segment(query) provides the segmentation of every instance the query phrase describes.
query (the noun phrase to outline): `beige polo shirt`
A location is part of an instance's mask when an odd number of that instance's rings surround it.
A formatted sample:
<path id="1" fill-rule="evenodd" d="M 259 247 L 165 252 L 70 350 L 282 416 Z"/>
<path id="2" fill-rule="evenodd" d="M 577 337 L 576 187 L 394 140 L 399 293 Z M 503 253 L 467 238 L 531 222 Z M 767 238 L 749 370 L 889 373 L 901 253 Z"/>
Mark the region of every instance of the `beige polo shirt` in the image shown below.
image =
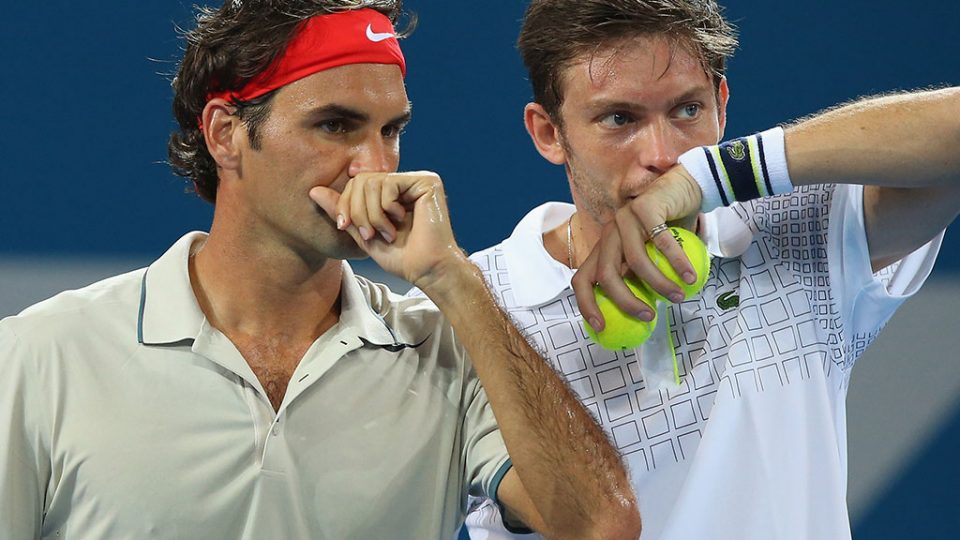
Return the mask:
<path id="1" fill-rule="evenodd" d="M 186 235 L 151 266 L 54 297 L 0 322 L 0 540 L 40 538 L 101 539 L 145 538 L 221 539 L 427 539 L 452 537 L 461 522 L 467 493 L 493 495 L 510 463 L 485 394 L 447 320 L 426 300 L 395 296 L 384 287 L 355 276 L 344 262 L 341 321 L 313 343 L 296 370 L 279 412 L 275 413 L 260 383 L 231 342 L 204 319 L 190 287 L 187 264 L 190 247 L 203 233 Z"/>

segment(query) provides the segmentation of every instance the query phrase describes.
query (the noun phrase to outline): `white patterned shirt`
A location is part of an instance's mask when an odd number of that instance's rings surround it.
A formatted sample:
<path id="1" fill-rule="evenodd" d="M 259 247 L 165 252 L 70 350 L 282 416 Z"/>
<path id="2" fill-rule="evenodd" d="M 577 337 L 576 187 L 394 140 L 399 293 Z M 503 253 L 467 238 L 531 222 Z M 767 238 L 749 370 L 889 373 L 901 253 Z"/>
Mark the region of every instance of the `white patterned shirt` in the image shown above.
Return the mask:
<path id="1" fill-rule="evenodd" d="M 682 384 L 668 389 L 648 389 L 640 371 L 638 351 L 609 352 L 592 343 L 584 332 L 570 282 L 573 272 L 544 251 L 542 234 L 564 223 L 575 209 L 570 204 L 548 203 L 531 211 L 504 242 L 473 255 L 497 297 L 522 331 L 541 348 L 607 432 L 628 463 L 644 522 L 643 538 L 664 540 L 715 539 L 797 540 L 850 538 L 846 501 L 847 450 L 845 400 L 852 366 L 905 298 L 917 291 L 932 269 L 943 234 L 898 263 L 873 275 L 863 225 L 862 186 L 826 186 L 802 187 L 791 193 L 718 210 L 704 217 L 704 235 L 713 257 L 708 281 L 701 295 L 668 309 Z M 503 526 L 495 503 L 473 498 L 467 522 L 473 540 L 513 538 Z"/>

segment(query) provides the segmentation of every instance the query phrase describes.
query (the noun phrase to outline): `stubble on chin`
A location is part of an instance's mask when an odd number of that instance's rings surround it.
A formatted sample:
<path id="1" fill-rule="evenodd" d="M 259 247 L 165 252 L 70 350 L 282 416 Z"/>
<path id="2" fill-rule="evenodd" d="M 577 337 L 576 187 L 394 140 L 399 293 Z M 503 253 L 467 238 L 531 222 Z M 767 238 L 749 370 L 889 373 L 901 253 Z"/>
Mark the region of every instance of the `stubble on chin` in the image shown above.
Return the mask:
<path id="1" fill-rule="evenodd" d="M 567 171 L 574 197 L 578 210 L 586 213 L 595 223 L 603 224 L 612 219 L 617 209 L 616 202 L 611 197 L 608 192 L 603 190 L 600 183 L 594 179 L 588 179 L 573 166 L 567 164 Z"/>
<path id="2" fill-rule="evenodd" d="M 312 232 L 306 232 L 307 236 L 302 237 L 301 257 L 316 263 L 324 263 L 327 259 L 346 260 L 366 259 L 368 256 L 346 231 L 339 231 L 332 221 L 324 217 L 319 225 L 314 225 Z"/>
<path id="3" fill-rule="evenodd" d="M 321 241 L 322 246 L 318 246 L 324 257 L 341 260 L 353 260 L 364 259 L 368 257 L 367 253 L 361 248 L 347 232 L 332 228 L 332 230 L 326 233 Z"/>

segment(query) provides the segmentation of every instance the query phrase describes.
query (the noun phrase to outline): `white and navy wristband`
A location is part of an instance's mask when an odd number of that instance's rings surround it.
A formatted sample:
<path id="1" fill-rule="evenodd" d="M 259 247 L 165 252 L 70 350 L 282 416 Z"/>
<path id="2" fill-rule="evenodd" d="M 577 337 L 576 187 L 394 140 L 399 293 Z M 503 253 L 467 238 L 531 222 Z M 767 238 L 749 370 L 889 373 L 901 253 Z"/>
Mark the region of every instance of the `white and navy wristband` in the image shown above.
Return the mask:
<path id="1" fill-rule="evenodd" d="M 678 160 L 699 184 L 703 193 L 701 211 L 708 212 L 716 208 L 758 198 L 786 193 L 793 191 L 786 163 L 783 129 L 778 127 L 757 134 L 724 142 L 718 145 L 693 148 L 681 155 Z"/>

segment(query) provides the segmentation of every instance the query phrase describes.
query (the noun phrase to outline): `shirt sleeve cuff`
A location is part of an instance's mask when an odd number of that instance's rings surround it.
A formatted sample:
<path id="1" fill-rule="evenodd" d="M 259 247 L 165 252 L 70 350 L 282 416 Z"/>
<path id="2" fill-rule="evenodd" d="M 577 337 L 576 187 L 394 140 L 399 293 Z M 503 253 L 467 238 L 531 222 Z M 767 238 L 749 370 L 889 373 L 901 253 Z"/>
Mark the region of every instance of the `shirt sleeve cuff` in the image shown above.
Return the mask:
<path id="1" fill-rule="evenodd" d="M 497 495 L 500 484 L 507 473 L 512 467 L 512 461 L 508 458 L 494 476 L 490 484 L 490 491 L 488 495 L 496 504 L 500 512 L 504 528 L 509 532 L 513 534 L 532 534 L 535 532 L 521 524 L 515 523 L 511 524 L 508 520 L 508 514 L 506 509 L 499 499 Z"/>

